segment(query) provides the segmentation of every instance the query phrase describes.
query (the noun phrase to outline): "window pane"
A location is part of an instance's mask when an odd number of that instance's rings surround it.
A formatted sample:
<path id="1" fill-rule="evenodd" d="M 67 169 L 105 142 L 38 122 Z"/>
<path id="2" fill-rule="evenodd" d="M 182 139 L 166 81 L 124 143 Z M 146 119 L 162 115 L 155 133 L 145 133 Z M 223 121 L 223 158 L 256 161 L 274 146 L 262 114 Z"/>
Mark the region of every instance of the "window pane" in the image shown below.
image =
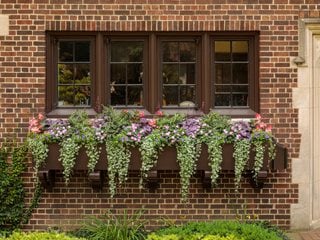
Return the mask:
<path id="1" fill-rule="evenodd" d="M 246 41 L 233 41 L 232 44 L 232 55 L 233 61 L 248 61 L 248 42 Z"/>
<path id="2" fill-rule="evenodd" d="M 67 106 L 73 106 L 74 102 L 74 87 L 72 85 L 68 85 L 66 86 L 59 86 L 58 89 L 58 106 L 62 106 L 60 107 Z"/>
<path id="3" fill-rule="evenodd" d="M 216 85 L 215 88 L 215 92 L 218 93 L 231 93 L 231 85 Z"/>
<path id="4" fill-rule="evenodd" d="M 231 56 L 230 41 L 215 41 L 214 43 L 215 61 L 229 61 L 231 60 Z"/>
<path id="5" fill-rule="evenodd" d="M 163 87 L 163 104 L 164 106 L 168 106 L 172 105 L 177 106 L 178 104 L 178 96 L 179 92 L 178 90 L 178 86 L 167 86 Z"/>
<path id="6" fill-rule="evenodd" d="M 140 63 L 138 64 L 127 64 L 127 78 L 128 84 L 142 84 L 142 76 L 143 78 L 142 69 L 142 64 Z"/>
<path id="7" fill-rule="evenodd" d="M 231 95 L 229 94 L 216 94 L 215 97 L 215 106 L 231 106 Z"/>
<path id="8" fill-rule="evenodd" d="M 179 82 L 179 65 L 177 64 L 163 64 L 163 83 L 166 84 L 178 84 Z"/>
<path id="9" fill-rule="evenodd" d="M 74 75 L 74 69 L 73 64 L 58 64 L 58 84 L 71 84 L 73 83 Z"/>
<path id="10" fill-rule="evenodd" d="M 120 86 L 116 86 L 112 85 L 111 88 L 111 105 L 126 105 L 126 87 Z"/>
<path id="11" fill-rule="evenodd" d="M 236 93 L 248 93 L 248 86 L 246 85 L 234 85 L 233 88 L 233 92 Z"/>
<path id="12" fill-rule="evenodd" d="M 90 65 L 88 64 L 75 64 L 75 84 L 89 84 L 91 83 L 90 72 Z"/>
<path id="13" fill-rule="evenodd" d="M 111 46 L 111 62 L 142 62 L 143 60 L 143 51 L 144 43 L 141 41 L 131 41 L 133 42 L 125 41 L 112 41 Z"/>
<path id="14" fill-rule="evenodd" d="M 248 106 L 248 94 L 233 94 L 233 106 Z"/>
<path id="15" fill-rule="evenodd" d="M 196 52 L 195 43 L 193 42 L 180 42 L 180 62 L 195 62 L 196 60 Z"/>
<path id="16" fill-rule="evenodd" d="M 75 61 L 78 62 L 89 62 L 90 60 L 90 42 L 88 41 L 76 41 L 75 44 Z"/>
<path id="17" fill-rule="evenodd" d="M 195 64 L 180 64 L 180 83 L 183 84 L 195 84 Z"/>
<path id="18" fill-rule="evenodd" d="M 178 62 L 179 60 L 179 43 L 177 42 L 163 42 L 162 44 L 163 58 L 163 62 Z"/>
<path id="19" fill-rule="evenodd" d="M 126 82 L 126 64 L 111 64 L 111 81 L 109 81 L 113 84 L 125 84 Z"/>
<path id="20" fill-rule="evenodd" d="M 59 44 L 59 62 L 72 62 L 73 60 L 73 41 L 60 41 Z"/>
<path id="21" fill-rule="evenodd" d="M 74 89 L 75 95 L 75 105 L 88 106 L 92 103 L 90 101 L 91 90 L 90 86 L 78 86 L 80 87 L 75 87 L 75 91 Z"/>
<path id="22" fill-rule="evenodd" d="M 245 62 L 245 64 L 239 63 L 234 63 L 232 69 L 233 67 L 233 83 L 237 83 L 246 84 L 248 83 L 248 66 Z"/>
<path id="23" fill-rule="evenodd" d="M 181 86 L 180 89 L 180 104 L 178 104 L 182 107 L 195 107 L 195 87 L 193 86 Z"/>
<path id="24" fill-rule="evenodd" d="M 128 105 L 134 105 L 141 106 L 143 102 L 143 96 L 142 98 L 143 93 L 142 90 L 142 86 L 128 86 Z"/>
<path id="25" fill-rule="evenodd" d="M 218 84 L 222 84 L 231 83 L 231 64 L 227 63 L 216 63 L 215 66 L 215 83 Z"/>

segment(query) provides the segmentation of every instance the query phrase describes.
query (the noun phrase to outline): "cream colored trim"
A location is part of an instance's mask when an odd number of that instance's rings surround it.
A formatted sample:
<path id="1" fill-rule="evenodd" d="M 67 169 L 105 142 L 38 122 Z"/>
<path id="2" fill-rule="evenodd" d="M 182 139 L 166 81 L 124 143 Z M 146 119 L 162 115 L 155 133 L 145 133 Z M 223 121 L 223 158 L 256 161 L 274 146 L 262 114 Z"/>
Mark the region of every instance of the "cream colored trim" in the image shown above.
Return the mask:
<path id="1" fill-rule="evenodd" d="M 297 63 L 297 58 L 293 60 L 298 66 L 298 87 L 293 90 L 293 106 L 299 110 L 299 131 L 301 134 L 301 141 L 299 158 L 292 160 L 292 171 L 293 183 L 299 184 L 299 203 L 291 206 L 291 223 L 293 229 L 306 229 L 320 226 L 320 109 L 319 105 L 320 99 L 320 86 L 319 82 L 320 70 L 320 59 L 318 63 L 320 56 L 320 19 L 302 19 L 299 25 L 299 57 L 305 61 Z"/>
<path id="2" fill-rule="evenodd" d="M 9 35 L 9 16 L 7 15 L 1 15 L 0 13 L 0 36 L 5 36 Z"/>

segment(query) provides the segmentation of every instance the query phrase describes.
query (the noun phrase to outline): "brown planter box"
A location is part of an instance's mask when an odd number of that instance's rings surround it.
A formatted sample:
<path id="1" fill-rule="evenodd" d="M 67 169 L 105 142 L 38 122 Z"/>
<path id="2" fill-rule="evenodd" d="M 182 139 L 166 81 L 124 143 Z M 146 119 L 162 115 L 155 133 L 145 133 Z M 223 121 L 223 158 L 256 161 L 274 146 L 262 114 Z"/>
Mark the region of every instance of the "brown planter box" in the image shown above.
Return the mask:
<path id="1" fill-rule="evenodd" d="M 49 144 L 49 150 L 48 157 L 46 162 L 39 173 L 39 176 L 42 181 L 44 186 L 51 188 L 54 182 L 54 172 L 57 170 L 63 170 L 62 163 L 58 161 L 60 154 L 59 150 L 60 146 L 57 144 Z M 153 168 L 151 176 L 156 180 L 158 179 L 157 174 L 157 170 L 179 170 L 179 166 L 176 160 L 177 153 L 175 147 L 166 147 L 163 151 L 159 153 L 159 157 L 155 167 Z M 274 170 L 276 169 L 281 170 L 285 169 L 287 164 L 287 153 L 285 148 L 277 144 L 276 149 L 276 159 L 269 166 L 268 162 L 267 150 L 265 156 L 263 166 L 260 172 L 261 179 L 266 178 L 268 169 L 270 168 Z M 100 189 L 107 169 L 107 156 L 105 146 L 101 144 L 101 155 L 95 169 L 96 171 L 89 176 L 89 180 Z M 211 170 L 208 164 L 208 153 L 207 146 L 203 145 L 200 157 L 199 157 L 197 165 L 197 170 L 202 171 L 204 180 L 206 187 L 210 182 L 210 174 Z M 223 161 L 221 167 L 222 170 L 227 170 L 231 171 L 234 170 L 233 145 L 229 144 L 224 144 L 223 149 Z M 141 166 L 141 154 L 137 148 L 131 148 L 131 159 L 129 167 L 129 170 L 139 171 Z M 88 170 L 87 163 L 88 158 L 84 148 L 82 147 L 79 152 L 74 170 Z M 254 158 L 254 152 L 251 150 L 249 162 L 247 166 L 247 170 L 251 170 L 253 168 Z"/>

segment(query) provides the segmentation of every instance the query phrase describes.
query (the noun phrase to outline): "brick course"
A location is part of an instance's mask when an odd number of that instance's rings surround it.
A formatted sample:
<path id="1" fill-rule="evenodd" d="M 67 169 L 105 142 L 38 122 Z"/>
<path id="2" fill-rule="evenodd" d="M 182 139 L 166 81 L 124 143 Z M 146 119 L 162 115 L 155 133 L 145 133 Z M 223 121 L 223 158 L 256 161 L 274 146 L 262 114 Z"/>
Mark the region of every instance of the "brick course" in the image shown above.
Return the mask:
<path id="1" fill-rule="evenodd" d="M 0 36 L 0 129 L 1 139 L 16 137 L 21 141 L 25 138 L 29 119 L 37 113 L 45 110 L 45 66 L 46 54 L 45 30 L 62 31 L 260 31 L 260 103 L 261 113 L 273 127 L 273 131 L 279 142 L 285 145 L 289 151 L 289 168 L 283 172 L 270 172 L 266 187 L 259 192 L 253 189 L 244 181 L 239 196 L 234 193 L 232 181 L 233 177 L 229 174 L 222 174 L 219 187 L 207 192 L 200 187 L 199 178 L 194 178 L 192 182 L 190 204 L 181 205 L 179 198 L 179 181 L 176 173 L 164 173 L 160 188 L 154 193 L 142 192 L 138 191 L 136 177 L 130 178 L 126 186 L 115 199 L 110 199 L 106 189 L 101 193 L 93 192 L 83 174 L 76 172 L 69 186 L 64 185 L 62 179 L 58 180 L 53 192 L 45 192 L 40 205 L 26 229 L 43 229 L 49 226 L 72 226 L 80 221 L 84 215 L 103 214 L 107 208 L 121 213 L 124 208 L 135 209 L 146 208 L 145 218 L 150 219 L 150 226 L 156 226 L 161 215 L 177 221 L 235 218 L 237 214 L 257 216 L 285 228 L 290 227 L 290 205 L 298 201 L 298 185 L 291 182 L 291 168 L 290 159 L 297 157 L 299 153 L 300 135 L 297 128 L 298 111 L 292 107 L 292 88 L 297 87 L 297 68 L 291 64 L 292 58 L 298 55 L 298 19 L 303 18 L 319 18 L 320 6 L 316 0 L 157 0 L 0 0 L 0 14 L 9 15 L 9 36 Z M 31 165 L 25 175 L 27 190 L 33 181 L 33 172 Z"/>

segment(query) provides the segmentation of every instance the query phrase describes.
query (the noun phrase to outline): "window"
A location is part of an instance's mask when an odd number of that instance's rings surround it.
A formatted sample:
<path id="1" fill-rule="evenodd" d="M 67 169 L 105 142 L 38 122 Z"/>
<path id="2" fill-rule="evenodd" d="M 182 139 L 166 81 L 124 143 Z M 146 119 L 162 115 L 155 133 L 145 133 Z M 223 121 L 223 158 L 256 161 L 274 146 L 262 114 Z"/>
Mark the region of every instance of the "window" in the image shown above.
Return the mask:
<path id="1" fill-rule="evenodd" d="M 168 113 L 181 112 L 189 114 L 199 114 L 206 113 L 211 109 L 227 115 L 238 116 L 252 116 L 259 106 L 258 75 L 258 36 L 256 32 L 216 33 L 212 32 L 172 33 L 161 32 L 157 33 L 107 33 L 101 32 L 84 34 L 76 32 L 65 33 L 61 32 L 48 32 L 47 39 L 47 66 L 46 109 L 49 115 L 68 115 L 76 108 L 84 108 L 93 112 L 99 112 L 102 105 L 110 105 L 116 108 L 125 109 L 142 109 L 148 114 L 154 114 L 159 108 Z"/>

